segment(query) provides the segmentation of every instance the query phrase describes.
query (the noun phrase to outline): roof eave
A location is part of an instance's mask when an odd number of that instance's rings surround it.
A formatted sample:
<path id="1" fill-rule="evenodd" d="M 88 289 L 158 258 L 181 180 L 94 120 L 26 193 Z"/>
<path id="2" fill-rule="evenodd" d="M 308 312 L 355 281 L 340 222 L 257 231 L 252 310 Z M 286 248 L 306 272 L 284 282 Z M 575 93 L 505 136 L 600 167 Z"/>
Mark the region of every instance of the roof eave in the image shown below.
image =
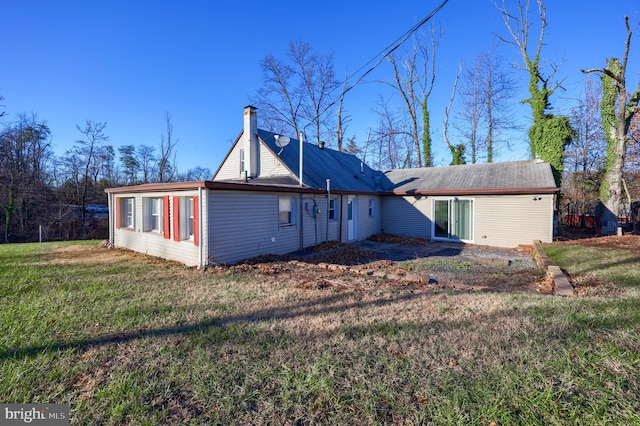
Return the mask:
<path id="1" fill-rule="evenodd" d="M 121 187 L 109 188 L 105 189 L 105 193 L 130 193 L 153 192 L 167 191 L 188 190 L 196 190 L 200 188 L 205 188 L 210 181 L 189 181 L 185 182 L 157 183 L 149 183 L 145 184 Z"/>
<path id="2" fill-rule="evenodd" d="M 397 190 L 391 191 L 390 194 L 397 195 L 413 195 L 436 196 L 453 196 L 476 195 L 518 195 L 541 194 L 551 194 L 559 192 L 560 189 L 556 187 L 518 187 L 516 188 L 489 188 L 467 189 L 450 189 L 428 190 L 405 190 L 407 191 Z"/>
<path id="3" fill-rule="evenodd" d="M 112 194 L 133 193 L 156 192 L 195 190 L 202 188 L 213 190 L 276 192 L 303 193 L 326 194 L 326 189 L 322 189 L 296 185 L 285 185 L 263 184 L 252 182 L 206 181 L 190 181 L 188 182 L 158 183 L 153 183 L 104 189 L 106 193 Z M 382 195 L 378 192 L 359 191 L 338 189 L 332 189 L 331 193 L 336 195 L 343 194 L 372 195 Z"/>

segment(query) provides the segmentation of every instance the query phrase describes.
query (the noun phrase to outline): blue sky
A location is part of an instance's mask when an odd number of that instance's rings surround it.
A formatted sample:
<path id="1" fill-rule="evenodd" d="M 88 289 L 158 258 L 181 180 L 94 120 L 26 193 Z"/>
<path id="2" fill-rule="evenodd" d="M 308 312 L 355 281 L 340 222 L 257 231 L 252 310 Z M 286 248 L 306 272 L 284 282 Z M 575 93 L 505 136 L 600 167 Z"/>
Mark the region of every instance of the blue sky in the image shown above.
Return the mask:
<path id="1" fill-rule="evenodd" d="M 171 112 L 177 144 L 177 164 L 181 171 L 200 165 L 215 171 L 241 130 L 243 108 L 263 82 L 259 62 L 267 53 L 282 57 L 290 40 L 308 41 L 316 52 L 333 53 L 336 74 L 341 77 L 358 69 L 435 8 L 442 0 L 397 0 L 390 2 L 326 1 L 317 3 L 284 1 L 274 2 L 247 0 L 240 2 L 184 1 L 70 1 L 2 0 L 0 19 L 3 43 L 0 87 L 9 121 L 21 112 L 33 112 L 50 125 L 55 153 L 60 156 L 81 136 L 75 128 L 87 119 L 109 123 L 106 130 L 112 145 L 143 144 L 157 146 L 165 129 L 164 111 Z M 579 69 L 605 66 L 605 58 L 624 54 L 625 29 L 624 16 L 629 15 L 634 34 L 627 76 L 629 88 L 636 88 L 640 79 L 640 3 L 636 0 L 614 0 L 605 7 L 601 0 L 547 0 L 548 27 L 543 50 L 543 58 L 559 64 L 558 76 L 564 79 L 565 91 L 552 98 L 558 112 L 566 113 L 582 90 L 584 77 Z M 441 136 L 445 110 L 460 61 L 469 61 L 480 50 L 489 45 L 496 34 L 507 35 L 502 18 L 491 0 L 450 0 L 433 21 L 444 30 L 437 56 L 437 78 L 430 102 L 436 165 L 448 164 L 450 159 Z M 352 118 L 346 137 L 356 135 L 358 142 L 366 140 L 368 129 L 377 125 L 372 108 L 379 94 L 388 89 L 372 80 L 393 77 L 385 61 L 370 76 L 347 95 L 344 106 Z M 497 160 L 505 161 L 529 158 L 525 133 L 513 136 L 512 150 L 502 150 Z M 514 46 L 500 45 L 501 54 L 508 63 L 521 63 Z M 521 100 L 526 97 L 526 73 L 522 70 L 515 75 L 521 83 Z M 529 123 L 529 109 L 515 105 L 525 126 Z"/>

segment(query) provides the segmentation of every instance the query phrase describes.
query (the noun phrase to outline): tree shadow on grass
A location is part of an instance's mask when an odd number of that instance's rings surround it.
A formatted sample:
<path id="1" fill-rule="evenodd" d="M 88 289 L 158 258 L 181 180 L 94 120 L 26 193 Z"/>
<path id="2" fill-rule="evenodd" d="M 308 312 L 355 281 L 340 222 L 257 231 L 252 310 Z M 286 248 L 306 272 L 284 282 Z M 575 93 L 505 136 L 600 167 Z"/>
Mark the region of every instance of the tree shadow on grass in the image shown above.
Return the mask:
<path id="1" fill-rule="evenodd" d="M 349 303 L 343 303 L 348 294 L 336 294 L 329 296 L 279 308 L 273 308 L 258 310 L 246 314 L 216 317 L 193 323 L 152 329 L 142 329 L 99 336 L 92 338 L 84 338 L 47 344 L 33 345 L 17 348 L 0 350 L 0 360 L 21 358 L 35 356 L 44 352 L 53 351 L 64 351 L 70 349 L 85 349 L 92 346 L 100 346 L 125 343 L 134 340 L 185 334 L 197 331 L 201 332 L 218 327 L 222 327 L 233 324 L 248 324 L 263 321 L 291 319 L 304 316 L 316 316 L 349 311 L 347 310 L 387 305 L 433 295 L 433 291 L 426 293 L 409 293 L 390 298 L 378 299 L 366 302 L 360 301 Z"/>

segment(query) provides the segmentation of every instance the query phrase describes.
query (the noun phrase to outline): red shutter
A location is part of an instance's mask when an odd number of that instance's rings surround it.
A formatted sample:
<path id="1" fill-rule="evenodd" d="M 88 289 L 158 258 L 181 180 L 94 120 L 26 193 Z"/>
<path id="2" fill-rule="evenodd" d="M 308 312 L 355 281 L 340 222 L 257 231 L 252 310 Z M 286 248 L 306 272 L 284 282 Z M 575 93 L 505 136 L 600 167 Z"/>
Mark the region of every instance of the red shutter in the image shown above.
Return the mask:
<path id="1" fill-rule="evenodd" d="M 194 236 L 194 245 L 197 246 L 199 245 L 199 215 L 198 196 L 194 196 L 193 198 L 194 220 L 194 230 L 193 228 Z"/>
<path id="2" fill-rule="evenodd" d="M 173 199 L 173 237 L 174 241 L 180 241 L 180 209 L 179 205 L 180 203 L 180 199 L 178 196 L 174 196 Z"/>
<path id="3" fill-rule="evenodd" d="M 169 218 L 170 211 L 169 196 L 163 196 L 163 235 L 165 239 L 170 239 L 170 216 Z"/>
<path id="4" fill-rule="evenodd" d="M 121 210 L 120 212 L 121 206 L 120 199 L 119 197 L 115 197 L 115 225 L 116 229 L 120 229 L 121 227 Z"/>

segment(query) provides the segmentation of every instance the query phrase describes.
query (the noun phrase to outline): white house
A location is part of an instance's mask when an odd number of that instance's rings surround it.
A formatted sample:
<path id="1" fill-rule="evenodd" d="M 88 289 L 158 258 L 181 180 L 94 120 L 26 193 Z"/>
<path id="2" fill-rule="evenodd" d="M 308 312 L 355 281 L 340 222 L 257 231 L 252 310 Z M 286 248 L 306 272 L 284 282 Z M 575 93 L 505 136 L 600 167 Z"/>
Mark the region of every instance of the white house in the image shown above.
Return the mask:
<path id="1" fill-rule="evenodd" d="M 140 185 L 108 189 L 110 220 L 109 240 L 113 245 L 201 267 L 209 264 L 230 263 L 265 254 L 284 254 L 327 241 L 349 242 L 363 239 L 380 232 L 437 240 L 454 241 L 503 247 L 531 244 L 533 240 L 552 241 L 555 198 L 557 191 L 549 163 L 530 161 L 397 170 L 386 172 L 373 170 L 353 155 L 293 139 L 258 129 L 256 108 L 245 107 L 243 131 L 210 181 Z"/>

